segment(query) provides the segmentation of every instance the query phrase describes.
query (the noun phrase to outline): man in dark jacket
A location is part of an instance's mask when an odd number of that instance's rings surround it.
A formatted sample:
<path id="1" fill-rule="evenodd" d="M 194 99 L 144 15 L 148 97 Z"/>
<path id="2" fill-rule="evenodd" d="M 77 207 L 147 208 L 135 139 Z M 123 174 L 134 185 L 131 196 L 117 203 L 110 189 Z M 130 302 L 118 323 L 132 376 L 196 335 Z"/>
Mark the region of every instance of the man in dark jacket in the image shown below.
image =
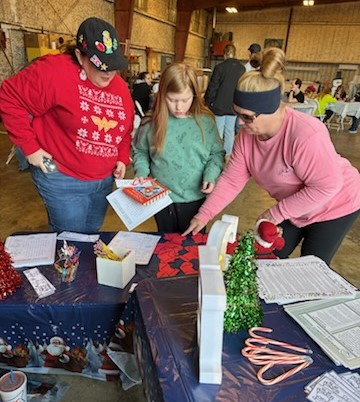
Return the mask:
<path id="1" fill-rule="evenodd" d="M 226 153 L 226 161 L 231 156 L 234 139 L 236 118 L 232 108 L 233 102 L 233 95 L 238 81 L 240 77 L 245 71 L 243 64 L 235 57 L 236 49 L 233 44 L 227 44 L 224 49 L 224 61 L 215 67 L 205 94 L 205 102 L 214 113 L 220 136 L 224 141 L 224 146 Z"/>

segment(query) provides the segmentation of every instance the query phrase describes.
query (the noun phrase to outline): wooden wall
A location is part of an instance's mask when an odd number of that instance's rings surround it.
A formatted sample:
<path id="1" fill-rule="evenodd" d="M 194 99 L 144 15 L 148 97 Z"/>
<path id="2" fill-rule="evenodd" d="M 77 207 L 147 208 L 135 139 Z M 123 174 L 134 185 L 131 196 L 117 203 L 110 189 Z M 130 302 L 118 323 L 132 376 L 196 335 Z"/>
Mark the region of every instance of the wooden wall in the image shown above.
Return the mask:
<path id="1" fill-rule="evenodd" d="M 75 35 L 80 22 L 89 16 L 97 16 L 114 24 L 114 0 L 53 0 L 49 2 L 34 0 L 21 1 L 7 0 L 0 0 L 0 27 L 6 33 L 6 47 L 5 54 L 0 51 L 0 81 L 18 71 L 27 64 L 23 38 L 25 32 L 32 32 L 57 33 L 65 35 Z M 148 0 L 146 9 L 135 8 L 133 20 L 130 54 L 137 56 L 139 63 L 130 67 L 135 71 L 156 70 L 160 68 L 162 57 L 171 60 L 174 54 L 175 22 L 169 20 L 169 0 Z M 185 58 L 186 62 L 202 67 L 204 54 L 204 44 L 208 35 L 207 21 L 209 14 L 203 10 L 197 16 L 198 24 L 195 24 L 195 15 L 193 15 Z M 150 48 L 150 54 L 146 52 L 145 48 Z M 195 25 L 199 26 L 195 31 Z"/>
<path id="2" fill-rule="evenodd" d="M 310 8 L 300 7 L 274 9 L 267 11 L 244 12 L 234 15 L 217 13 L 216 32 L 233 32 L 233 38 L 238 51 L 237 57 L 246 62 L 247 57 L 247 47 L 254 42 L 264 44 L 265 39 L 281 39 L 287 43 L 288 71 L 288 78 L 300 77 L 305 81 L 316 81 L 333 80 L 340 65 L 348 65 L 341 69 L 344 82 L 350 82 L 359 71 L 360 55 L 360 1 L 335 5 L 314 6 Z M 6 34 L 6 51 L 0 53 L 0 81 L 15 71 L 19 71 L 26 63 L 23 38 L 24 32 L 41 32 L 74 35 L 81 21 L 90 16 L 97 16 L 114 23 L 114 0 L 53 0 L 49 2 L 34 0 L 21 1 L 0 0 L 0 26 Z M 130 53 L 138 58 L 137 71 L 156 71 L 164 60 L 170 61 L 174 55 L 175 19 L 169 17 L 169 0 L 148 0 L 146 9 L 135 8 L 131 41 Z M 212 14 L 203 10 L 199 13 L 193 13 L 190 31 L 185 54 L 185 61 L 197 67 L 207 66 L 209 61 L 206 56 L 211 35 Z"/>
<path id="3" fill-rule="evenodd" d="M 54 0 L 50 1 L 28 0 L 24 1 L 4 0 L 0 0 L 0 28 L 5 32 L 6 38 L 6 47 L 5 54 L 0 50 L 0 81 L 23 68 L 28 63 L 25 56 L 24 37 L 24 32 L 53 33 L 68 35 L 76 35 L 79 24 L 86 18 L 94 16 L 104 19 L 112 23 L 114 22 L 114 7 L 113 3 L 106 0 Z"/>
<path id="4" fill-rule="evenodd" d="M 132 52 L 140 57 L 140 70 L 156 71 L 156 67 L 161 65 L 161 57 L 168 56 L 170 60 L 174 57 L 175 40 L 175 23 L 168 20 L 168 0 L 148 0 L 147 10 L 135 8 L 131 41 Z M 208 26 L 209 13 L 201 9 L 197 17 L 199 22 L 197 31 L 195 31 L 195 15 L 193 12 L 185 55 L 185 61 L 197 67 L 203 67 L 204 59 L 205 44 L 209 35 Z M 150 47 L 150 53 L 147 58 L 144 47 Z"/>
<path id="5" fill-rule="evenodd" d="M 344 83 L 348 83 L 353 80 L 355 75 L 359 74 L 360 54 L 360 1 L 333 5 L 322 5 L 311 7 L 299 7 L 247 12 L 236 14 L 218 14 L 216 28 L 216 32 L 233 32 L 233 40 L 237 49 L 237 56 L 244 61 L 248 56 L 247 48 L 252 43 L 256 42 L 264 46 L 265 39 L 279 39 L 283 41 L 283 48 L 286 52 L 288 63 L 288 78 L 300 76 L 304 81 L 317 81 L 332 80 L 340 69 Z"/>

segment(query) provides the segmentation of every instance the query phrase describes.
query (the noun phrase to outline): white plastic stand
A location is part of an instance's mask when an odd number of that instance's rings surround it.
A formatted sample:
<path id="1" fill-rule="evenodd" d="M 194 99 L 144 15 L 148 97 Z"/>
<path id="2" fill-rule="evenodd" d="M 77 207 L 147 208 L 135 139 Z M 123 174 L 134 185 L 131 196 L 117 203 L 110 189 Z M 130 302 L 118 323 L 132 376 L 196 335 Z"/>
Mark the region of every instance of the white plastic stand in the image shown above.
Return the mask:
<path id="1" fill-rule="evenodd" d="M 226 257 L 226 250 L 228 242 L 232 243 L 235 242 L 238 226 L 238 216 L 227 215 L 223 215 L 221 220 L 216 221 L 212 226 L 208 236 L 207 242 L 206 246 L 215 246 L 218 252 L 219 258 L 219 263 L 222 271 L 227 269 L 228 261 Z"/>
<path id="2" fill-rule="evenodd" d="M 222 220 L 214 223 L 209 233 L 206 246 L 199 246 L 199 273 L 198 296 L 199 301 L 198 318 L 199 375 L 199 382 L 209 384 L 221 384 L 222 380 L 222 358 L 223 336 L 224 314 L 226 307 L 226 294 L 222 270 L 226 268 L 226 247 L 228 242 L 235 242 L 238 224 L 238 217 L 227 215 L 223 215 Z"/>
<path id="3" fill-rule="evenodd" d="M 199 372 L 199 382 L 209 384 L 221 384 L 222 380 L 222 357 L 224 312 L 226 307 L 226 295 L 222 271 L 220 270 L 218 252 L 216 248 L 212 246 L 199 246 L 199 282 L 198 286 L 199 298 L 198 321 Z"/>

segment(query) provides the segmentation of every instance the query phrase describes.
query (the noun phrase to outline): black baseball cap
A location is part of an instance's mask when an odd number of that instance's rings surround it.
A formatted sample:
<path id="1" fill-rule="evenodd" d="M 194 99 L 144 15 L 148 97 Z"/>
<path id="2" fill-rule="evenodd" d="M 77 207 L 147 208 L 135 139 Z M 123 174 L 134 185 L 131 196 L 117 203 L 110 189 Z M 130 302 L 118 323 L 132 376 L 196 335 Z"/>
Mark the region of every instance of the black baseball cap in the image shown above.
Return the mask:
<path id="1" fill-rule="evenodd" d="M 249 50 L 251 54 L 257 53 L 261 51 L 261 47 L 258 43 L 254 43 L 250 45 L 248 49 Z"/>
<path id="2" fill-rule="evenodd" d="M 110 71 L 126 69 L 127 67 L 127 62 L 120 49 L 120 41 L 116 30 L 111 24 L 101 19 L 95 17 L 91 17 L 82 22 L 78 30 L 76 40 L 76 46 L 82 53 L 86 54 L 89 59 L 99 71 Z"/>

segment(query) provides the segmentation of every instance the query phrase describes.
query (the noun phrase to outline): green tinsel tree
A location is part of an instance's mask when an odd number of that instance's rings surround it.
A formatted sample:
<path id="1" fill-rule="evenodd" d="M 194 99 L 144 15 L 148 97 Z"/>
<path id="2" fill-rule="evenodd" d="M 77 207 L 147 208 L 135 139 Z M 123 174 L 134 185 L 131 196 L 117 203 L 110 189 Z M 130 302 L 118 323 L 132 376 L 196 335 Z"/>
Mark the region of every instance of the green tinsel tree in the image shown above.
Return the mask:
<path id="1" fill-rule="evenodd" d="M 224 279 L 227 298 L 227 306 L 224 317 L 224 328 L 226 332 L 235 333 L 243 329 L 248 329 L 255 326 L 259 326 L 262 324 L 263 312 L 259 298 L 255 270 L 256 272 L 254 241 L 254 235 L 248 230 L 240 239 L 234 254 L 231 258 L 228 268 L 224 275 Z"/>

